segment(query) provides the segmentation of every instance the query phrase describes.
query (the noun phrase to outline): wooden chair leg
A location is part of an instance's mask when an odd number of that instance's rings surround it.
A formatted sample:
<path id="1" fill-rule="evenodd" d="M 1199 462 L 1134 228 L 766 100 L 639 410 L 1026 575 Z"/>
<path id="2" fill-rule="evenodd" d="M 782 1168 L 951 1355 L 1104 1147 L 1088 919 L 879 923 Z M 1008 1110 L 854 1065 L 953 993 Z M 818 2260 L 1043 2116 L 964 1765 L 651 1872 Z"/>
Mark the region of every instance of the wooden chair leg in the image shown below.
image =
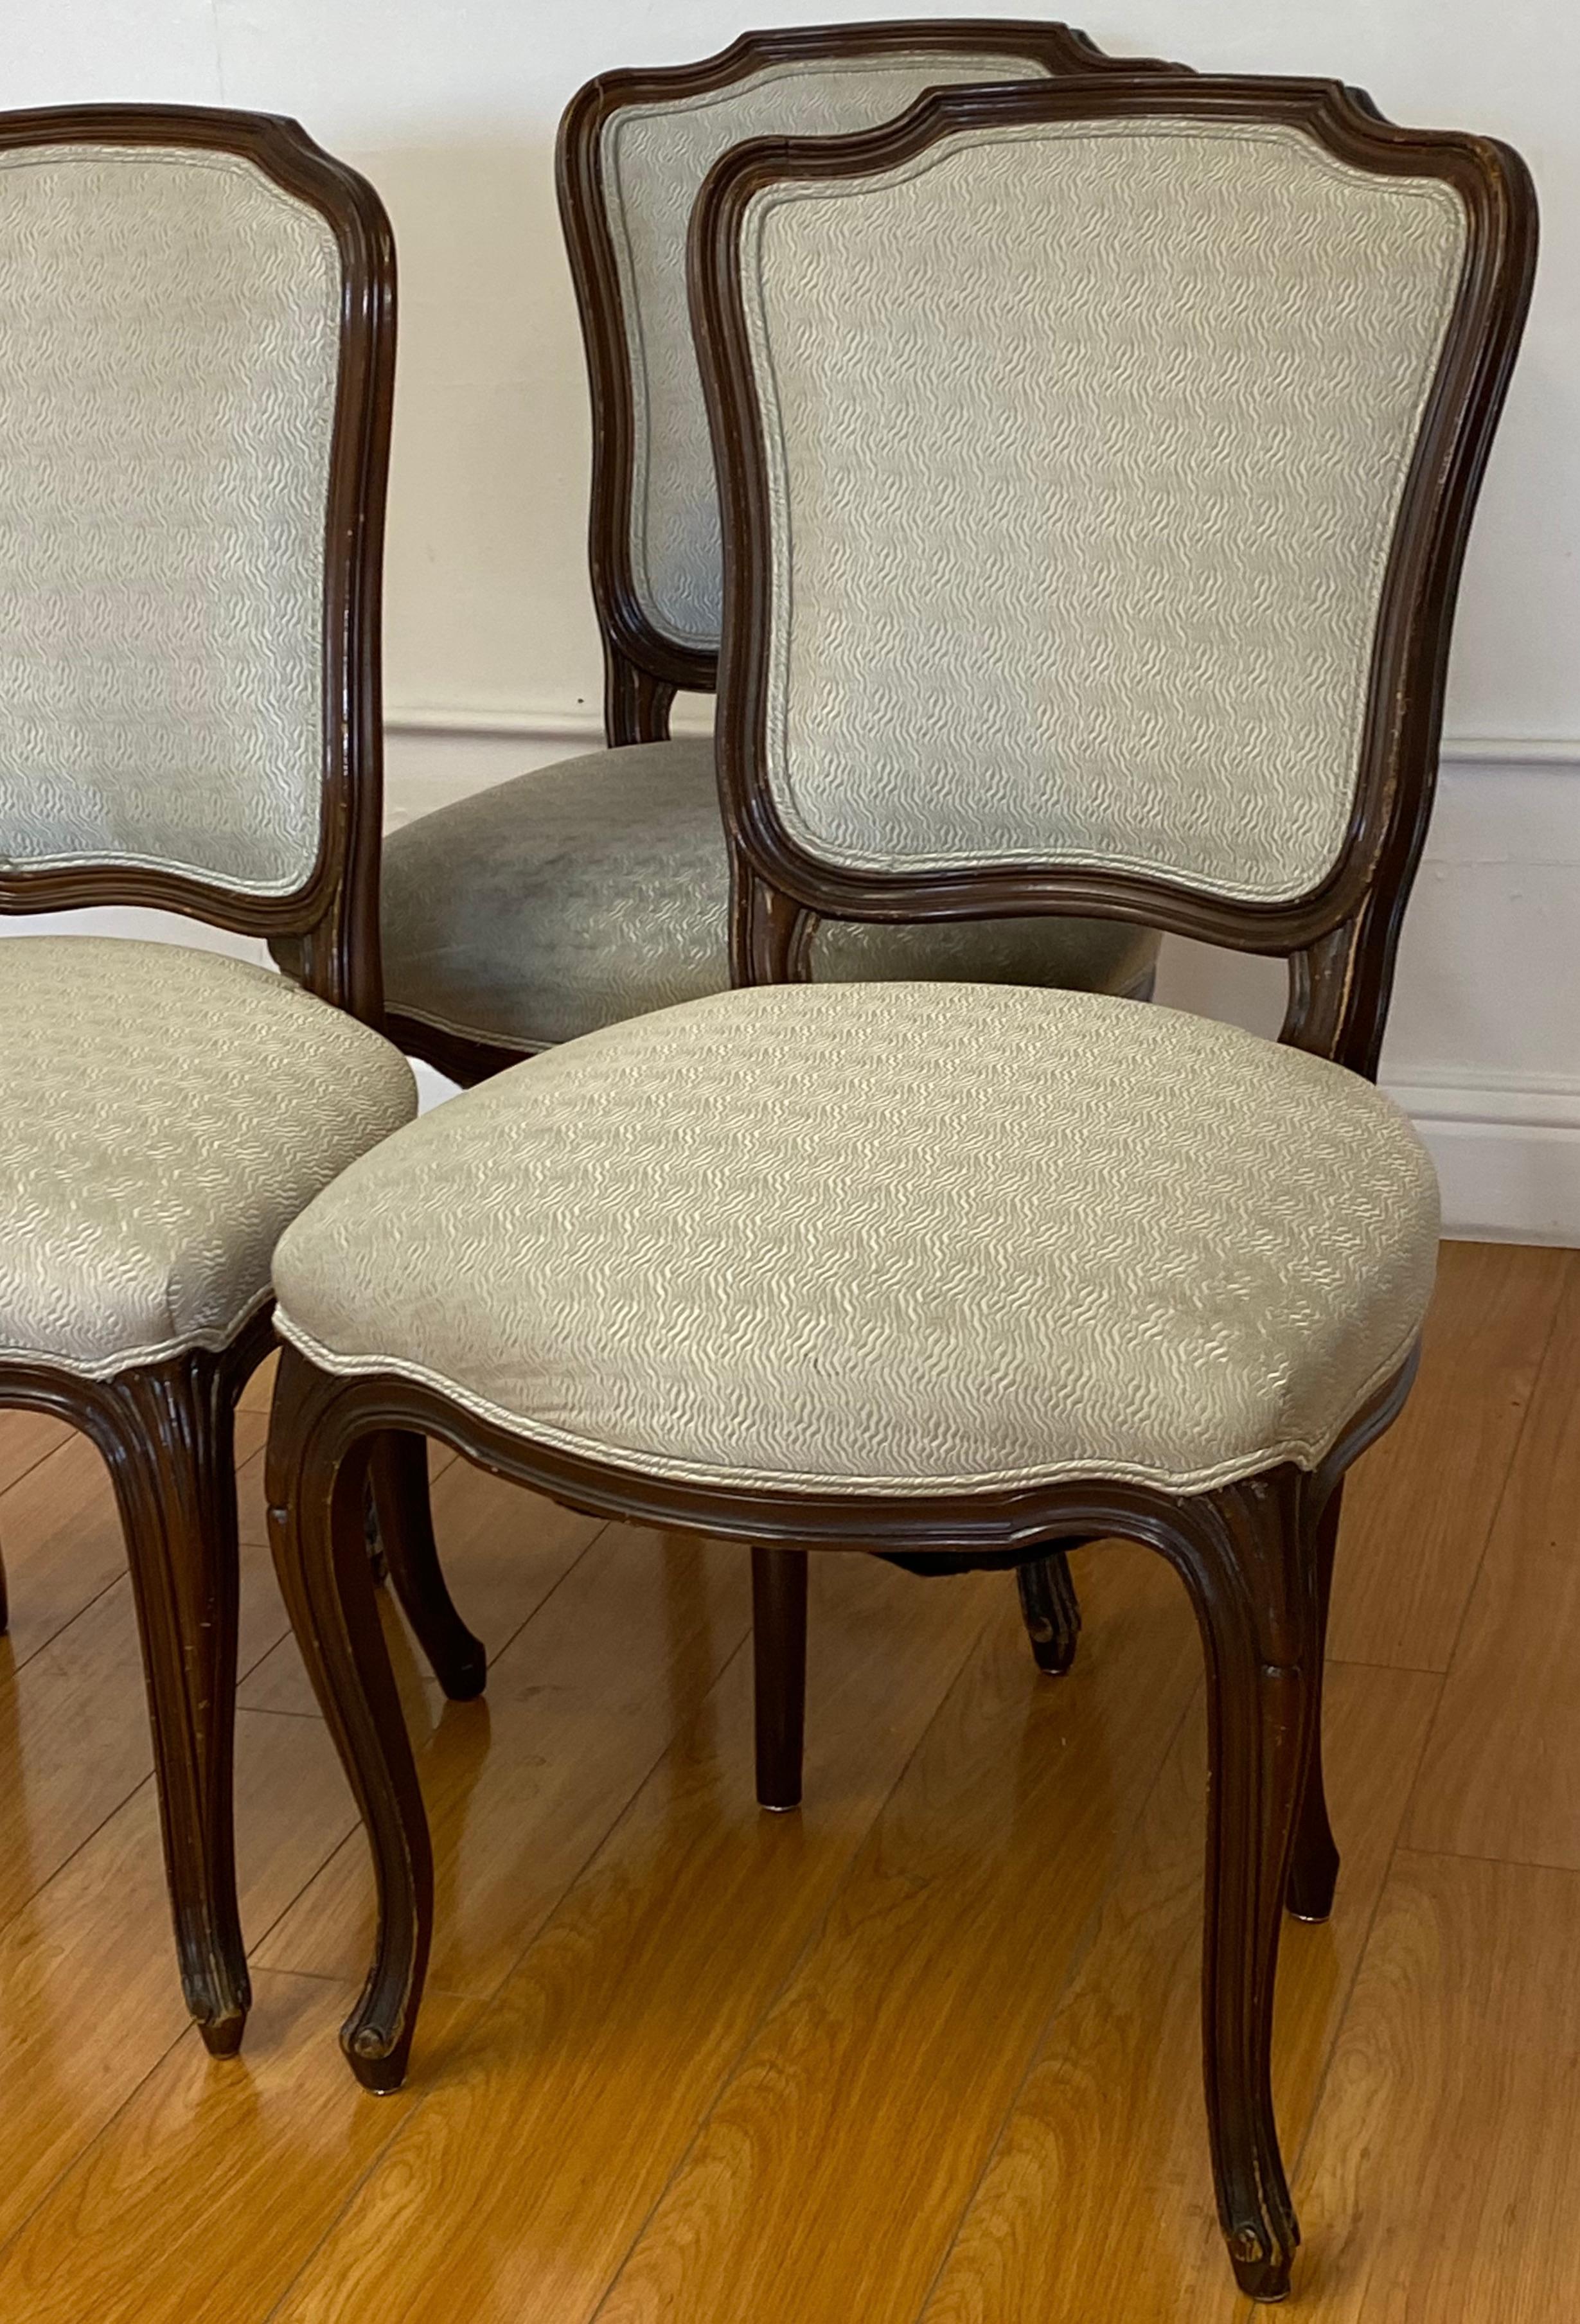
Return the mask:
<path id="1" fill-rule="evenodd" d="M 445 1582 L 432 1529 L 425 1438 L 406 1432 L 387 1432 L 373 1440 L 370 1454 L 370 1486 L 380 1547 L 398 1600 L 448 1699 L 471 1701 L 485 1691 L 487 1664 L 485 1648 L 461 1619 Z"/>
<path id="2" fill-rule="evenodd" d="M 97 1385 L 90 1427 L 110 1469 L 125 1534 L 150 1702 L 162 1828 L 180 1976 L 189 2006 L 210 2053 L 227 2057 L 239 2048 L 251 1997 L 236 1895 L 233 1819 L 233 1759 L 239 1582 L 233 1425 L 233 1386 L 223 1358 L 197 1351 Z"/>
<path id="3" fill-rule="evenodd" d="M 1333 1491 L 1318 1524 L 1316 1548 L 1319 1641 L 1314 1683 L 1316 1700 L 1286 1899 L 1289 1912 L 1304 1922 L 1325 1922 L 1331 1914 L 1341 1860 L 1330 1826 L 1324 1781 L 1322 1728 L 1323 1665 L 1341 1511 L 1342 1481 Z"/>
<path id="4" fill-rule="evenodd" d="M 757 1797 L 762 1807 L 778 1813 L 796 1808 L 801 1801 L 807 1641 L 808 1553 L 759 1545 L 752 1551 Z"/>
<path id="5" fill-rule="evenodd" d="M 320 1374 L 288 1346 L 281 1353 L 272 1413 L 266 1473 L 271 1544 L 288 1611 L 317 1696 L 360 1809 L 374 1858 L 378 1905 L 375 1960 L 356 2008 L 341 2031 L 342 2048 L 359 2082 L 374 2093 L 393 2092 L 404 2079 L 430 1947 L 433 1911 L 433 1868 L 427 1821 L 377 1604 L 363 1526 L 364 1497 L 373 1439 L 338 1447 L 326 1438 L 335 1398 L 349 1386 Z"/>
<path id="6" fill-rule="evenodd" d="M 1080 1609 L 1064 1545 L 1053 1545 L 1039 1556 L 1015 1568 L 1022 1615 L 1038 1667 L 1048 1675 L 1066 1674 L 1074 1662 L 1081 1623 Z"/>
<path id="7" fill-rule="evenodd" d="M 1284 2299 L 1298 2232 L 1278 2143 L 1270 2082 L 1272 2007 L 1279 1941 L 1297 1811 L 1315 1710 L 1319 1633 L 1315 1531 L 1302 1504 L 1303 1480 L 1288 1469 L 1179 1506 L 1187 1554 L 1183 1563 L 1202 1631 L 1207 1664 L 1210 1764 L 1203 1988 L 1206 2096 L 1220 2219 L 1238 2286 L 1255 2301 Z"/>

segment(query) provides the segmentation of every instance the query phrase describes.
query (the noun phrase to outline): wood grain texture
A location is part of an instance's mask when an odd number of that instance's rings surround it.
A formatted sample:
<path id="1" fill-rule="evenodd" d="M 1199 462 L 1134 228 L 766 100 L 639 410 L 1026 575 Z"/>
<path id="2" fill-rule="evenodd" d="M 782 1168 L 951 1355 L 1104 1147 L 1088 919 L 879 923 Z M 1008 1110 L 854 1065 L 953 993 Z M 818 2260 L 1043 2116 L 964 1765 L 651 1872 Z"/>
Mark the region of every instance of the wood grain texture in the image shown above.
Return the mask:
<path id="1" fill-rule="evenodd" d="M 275 2324 L 520 2324 L 526 2317 L 570 2324 L 590 2317 L 719 2085 L 807 1944 L 887 1795 L 1004 1593 L 991 1575 L 929 1586 L 873 1560 L 831 1556 L 812 1561 L 806 1809 L 798 1817 L 765 1817 L 753 1799 L 750 1655 L 738 1653 L 461 2049 L 282 2307 Z"/>
<path id="2" fill-rule="evenodd" d="M 0 1536 L 10 1594 L 11 1623 L 5 1648 L 14 1667 L 24 1664 L 127 1570 L 125 1540 L 104 1461 L 88 1437 L 69 1431 L 63 1443 L 31 1469 L 0 1498 Z M 236 1415 L 237 1461 L 261 1452 L 266 1433 L 266 1419 L 255 1414 Z"/>
<path id="3" fill-rule="evenodd" d="M 448 1886 L 439 1917 L 481 2001 L 430 1992 L 405 2096 L 361 2097 L 333 2040 L 363 1960 L 361 1844 L 342 1777 L 317 1716 L 241 1712 L 239 1864 L 259 2001 L 239 2061 L 204 2060 L 171 1977 L 136 1640 L 103 1468 L 74 1438 L 0 1491 L 0 1536 L 23 1545 L 18 1605 L 53 1620 L 24 1665 L 0 1651 L 0 2317 L 32 2324 L 612 2324 L 670 2292 L 666 2319 L 808 2324 L 1197 2324 L 1249 2314 L 1225 2281 L 1203 2133 L 1197 2006 L 1203 1794 L 1200 1706 L 1161 1738 L 1170 1642 L 1187 1674 L 1198 1663 L 1183 1594 L 1138 1552 L 1095 1550 L 1077 1560 L 1090 1621 L 1072 1680 L 1034 1675 L 1001 1576 L 925 1582 L 865 1559 L 814 1558 L 808 1808 L 777 1820 L 753 1807 L 746 1554 L 611 1530 L 515 1600 L 527 1612 L 461 1733 L 408 1641 L 401 1674 Z M 1479 1820 L 1462 1836 L 1509 1854 L 1566 1825 L 1574 1764 L 1563 1681 L 1580 1663 L 1580 1609 L 1572 1590 L 1580 1295 L 1567 1255 L 1502 1250 L 1446 1255 L 1464 1334 L 1500 1311 L 1502 1378 L 1525 1373 L 1529 1423 L 1509 1446 L 1502 1510 L 1466 1470 L 1456 1504 L 1439 1472 L 1473 1415 L 1468 1383 L 1439 1370 L 1374 1457 L 1368 1490 L 1435 1513 L 1425 1534 L 1399 1527 L 1399 1572 L 1373 1602 L 1386 1628 L 1422 1554 L 1440 1574 L 1484 1571 L 1446 1681 L 1402 1669 L 1329 1666 L 1328 1784 L 1344 1865 L 1328 1927 L 1285 1925 L 1274 2047 L 1278 2105 L 1304 2230 L 1290 2312 L 1321 2324 L 1542 2324 L 1580 2311 L 1575 2077 L 1580 1874 L 1394 1851 L 1412 1780 L 1424 1819 L 1440 1785 Z M 436 1501 L 462 1610 L 510 1621 L 509 1569 L 532 1563 L 533 1502 L 461 1463 Z M 258 1597 L 243 1635 L 280 1636 L 272 1573 L 243 1559 Z M 296 1977 L 264 1967 L 278 1941 L 329 1973 Z M 1503 1772 L 1476 1790 L 1480 1751 Z"/>
<path id="4" fill-rule="evenodd" d="M 1400 1852 L 1385 1892 L 1308 2147 L 1305 2175 L 1311 2252 L 1301 2306 L 1311 2324 L 1543 2324 L 1580 2313 L 1580 1979 L 1575 1974 L 1580 1876 L 1564 1871 Z"/>
<path id="5" fill-rule="evenodd" d="M 447 1704 L 432 1685 L 404 1695 L 431 1826 L 439 1917 L 431 1975 L 438 1989 L 487 1997 L 499 1983 L 747 1634 L 749 1572 L 739 1551 L 609 1527 L 576 1562 L 492 1668 L 487 1696 L 474 1704 Z M 364 1840 L 358 1829 L 258 1951 L 262 1964 L 358 1982 L 371 1948 L 373 1903 Z"/>
<path id="6" fill-rule="evenodd" d="M 1346 1483 L 1329 1639 L 1333 1658 L 1443 1672 L 1448 1661 L 1573 1265 L 1569 1256 L 1538 1249 L 1449 1242 L 1442 1245 L 1438 1280 L 1416 1388 L 1386 1446 L 1363 1457 Z"/>
<path id="7" fill-rule="evenodd" d="M 1038 1680 L 1011 1592 L 1004 1591 L 987 1636 L 955 1685 L 874 1826 L 790 1986 L 735 2070 L 600 2310 L 599 2324 L 647 2324 L 690 2312 L 719 2324 L 788 2324 L 806 2317 L 859 2316 L 868 2324 L 907 2324 L 916 2312 L 1100 1903 L 1200 1676 L 1200 1649 L 1182 1589 L 1155 1555 L 1114 1543 L 1079 1558 L 1085 1648 L 1073 1674 L 1054 1687 Z M 856 2181 L 905 2190 L 903 2203 L 847 2202 Z"/>
<path id="8" fill-rule="evenodd" d="M 261 1413 L 267 1416 L 278 1355 L 277 1350 L 264 1358 L 244 1385 L 237 1400 L 237 1409 Z"/>
<path id="9" fill-rule="evenodd" d="M 152 1772 L 152 1749 L 130 1582 L 124 1574 L 35 1655 L 22 1674 L 0 1667 L 0 1924 L 15 1915 Z"/>
<path id="10" fill-rule="evenodd" d="M 1450 1673 L 1405 1835 L 1411 1848 L 1580 1869 L 1580 1274 L 1571 1268 L 1567 1292 L 1529 1413 L 1520 1458 L 1508 1480 Z"/>
<path id="11" fill-rule="evenodd" d="M 65 1441 L 72 1433 L 68 1424 L 42 1412 L 0 1409 L 0 1492 L 4 1491 Z"/>
<path id="12" fill-rule="evenodd" d="M 190 2023 L 170 1960 L 170 1922 L 152 1780 L 142 1784 L 63 1868 L 0 1928 L 0 2082 L 7 2095 L 0 2117 L 0 2237 L 14 2232 L 88 2138 L 97 2135 Z M 242 1716 L 237 1730 L 237 1849 L 244 1929 L 254 1936 L 273 1921 L 347 1829 L 353 1818 L 328 1738 L 317 1723 Z"/>
<path id="13" fill-rule="evenodd" d="M 1123 1873 L 1107 1901 L 1088 1954 L 1055 2015 L 924 2312 L 928 2324 L 996 2324 L 1022 2316 L 1043 2324 L 1079 2324 L 1100 2288 L 1104 2312 L 1140 2324 L 1240 2312 L 1226 2284 L 1203 2132 L 1197 1997 L 1206 1729 L 1199 1702 L 1169 1757 Z M 1318 1927 L 1285 1923 L 1273 2043 L 1275 2098 L 1286 2154 L 1294 2160 L 1368 1930 L 1439 1686 L 1434 1676 L 1330 1665 L 1326 1716 L 1330 1803 L 1344 1862 L 1332 1921 Z M 1304 2259 L 1296 2259 L 1295 2301 L 1302 2299 Z M 1296 2207 L 1307 2209 L 1297 2170 Z"/>
<path id="14" fill-rule="evenodd" d="M 335 1985 L 265 1971 L 256 1978 L 247 2058 L 223 2070 L 212 2069 L 195 2037 L 182 2036 L 138 2089 L 109 2134 L 90 2144 L 0 2257 L 0 2314 L 47 2324 L 186 2324 L 206 2318 L 250 2324 L 266 2315 L 274 2287 L 328 2227 L 356 2181 L 394 2136 L 426 2085 L 420 2050 L 410 2089 L 383 2107 L 365 2106 L 340 2070 L 333 2029 L 354 1997 Z M 453 2043 L 466 2006 L 437 1997 L 423 2046 Z"/>
<path id="15" fill-rule="evenodd" d="M 429 1464 L 433 1519 L 447 1577 L 462 1614 L 497 1660 L 533 1612 L 556 1591 L 600 1528 L 601 1520 L 582 1517 L 457 1461 L 448 1448 L 433 1445 Z M 317 1706 L 298 1650 L 288 1631 L 264 1534 L 259 1533 L 256 1556 L 246 1569 L 257 1572 L 259 1596 L 280 1609 L 279 1646 L 245 1681 L 238 1699 L 247 1707 L 317 1716 Z M 263 1490 L 261 1462 L 254 1490 L 261 1512 Z"/>

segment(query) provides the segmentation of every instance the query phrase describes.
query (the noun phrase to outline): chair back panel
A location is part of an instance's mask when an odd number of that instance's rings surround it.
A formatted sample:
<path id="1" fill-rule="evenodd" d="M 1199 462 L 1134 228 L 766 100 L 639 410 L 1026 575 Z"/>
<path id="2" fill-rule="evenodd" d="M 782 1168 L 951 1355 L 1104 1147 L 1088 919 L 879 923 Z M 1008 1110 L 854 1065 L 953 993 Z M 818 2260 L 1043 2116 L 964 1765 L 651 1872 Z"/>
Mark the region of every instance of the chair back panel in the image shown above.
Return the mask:
<path id="1" fill-rule="evenodd" d="M 853 871 L 906 873 L 1020 863 L 1138 874 L 1205 895 L 1262 904 L 1311 895 L 1338 862 L 1354 814 L 1380 615 L 1398 523 L 1467 259 L 1466 203 L 1440 176 L 1356 166 L 1298 124 L 1160 110 L 1133 116 L 984 122 L 867 173 L 768 184 L 740 208 L 740 297 L 766 485 L 767 605 L 762 772 L 786 834 L 813 859 Z"/>
<path id="2" fill-rule="evenodd" d="M 319 854 L 325 777 L 326 528 L 341 346 L 343 263 L 330 220 L 245 155 L 196 145 L 88 142 L 16 144 L 0 152 L 0 872 L 136 866 L 197 879 L 244 896 L 282 896 L 304 889 Z"/>
<path id="3" fill-rule="evenodd" d="M 928 88 L 1042 78 L 1047 69 L 1026 55 L 934 49 L 920 42 L 910 52 L 781 59 L 724 87 L 623 106 L 610 114 L 602 129 L 599 174 L 616 266 L 632 403 L 633 454 L 628 545 L 632 586 L 645 620 L 666 640 L 696 652 L 716 653 L 720 623 L 720 538 L 713 463 L 686 299 L 685 258 L 688 226 L 694 198 L 713 164 L 732 144 L 763 136 L 834 134 L 879 124 L 902 112 Z"/>

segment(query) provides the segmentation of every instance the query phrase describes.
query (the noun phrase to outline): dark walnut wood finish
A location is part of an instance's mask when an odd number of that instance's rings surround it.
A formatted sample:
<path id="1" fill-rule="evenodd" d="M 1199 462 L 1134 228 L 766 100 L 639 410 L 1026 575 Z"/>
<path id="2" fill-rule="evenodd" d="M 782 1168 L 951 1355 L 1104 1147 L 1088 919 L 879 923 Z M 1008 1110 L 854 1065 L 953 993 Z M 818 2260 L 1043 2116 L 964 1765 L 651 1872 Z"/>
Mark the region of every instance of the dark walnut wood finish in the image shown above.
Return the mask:
<path id="1" fill-rule="evenodd" d="M 933 95 L 890 126 L 847 139 L 765 143 L 738 149 L 717 165 L 693 220 L 693 300 L 724 497 L 725 608 L 721 677 L 721 777 L 736 899 L 733 931 L 737 980 L 776 982 L 803 976 L 812 917 L 943 918 L 1048 910 L 1112 914 L 1290 960 L 1290 1001 L 1283 1038 L 1367 1074 L 1374 1070 L 1400 923 L 1429 811 L 1452 608 L 1470 514 L 1524 318 L 1535 253 L 1535 199 L 1519 158 L 1488 141 L 1398 130 L 1335 83 L 1222 79 L 1159 85 L 1139 76 Z M 1436 175 L 1460 190 L 1469 220 L 1468 258 L 1387 568 L 1353 821 L 1339 862 L 1318 892 L 1277 908 L 1234 905 L 1137 877 L 1015 867 L 912 879 L 854 875 L 799 853 L 775 819 L 761 750 L 768 579 L 762 454 L 734 267 L 743 204 L 767 183 L 847 178 L 910 159 L 961 127 L 1160 113 L 1291 123 L 1362 169 Z M 1101 1480 L 933 1499 L 698 1488 L 552 1451 L 480 1422 L 430 1388 L 392 1376 L 330 1377 L 287 1348 L 277 1380 L 267 1468 L 272 1544 L 299 1639 L 366 1821 L 381 1896 L 377 1954 L 342 2042 L 356 2074 L 372 2090 L 393 2089 L 404 2075 L 430 1944 L 433 1877 L 421 1801 L 360 1536 L 361 1478 L 372 1446 L 391 1431 L 437 1434 L 476 1462 L 587 1513 L 736 1539 L 753 1546 L 756 1602 L 772 1610 L 790 1647 L 763 1671 L 770 1703 L 758 1737 L 764 1787 L 786 1803 L 796 1790 L 803 1563 L 810 1550 L 860 1549 L 911 1563 L 1014 1564 L 1049 1538 L 1123 1536 L 1154 1548 L 1183 1576 L 1201 1628 L 1206 1666 L 1211 1749 L 1203 1971 L 1205 2079 L 1219 2215 L 1239 2287 L 1259 2301 L 1283 2298 L 1298 2236 L 1277 2140 L 1269 2068 L 1280 1912 L 1326 1913 L 1338 1867 L 1322 1791 L 1319 1685 L 1341 1478 L 1403 1404 L 1415 1357 L 1363 1408 L 1314 1473 L 1286 1465 L 1195 1497 Z M 1068 1648 L 1069 1609 L 1032 1591 L 1030 1609 L 1054 1660 Z"/>
<path id="2" fill-rule="evenodd" d="M 321 999 L 377 1026 L 382 1008 L 377 918 L 382 778 L 380 631 L 383 530 L 394 354 L 395 267 L 390 226 L 374 189 L 283 118 L 216 110 L 148 106 L 91 106 L 0 115 L 0 152 L 83 143 L 217 150 L 241 156 L 323 216 L 336 236 L 342 272 L 339 373 L 325 518 L 321 834 L 315 868 L 297 893 L 262 899 L 189 875 L 117 863 L 0 872 L 0 912 L 22 914 L 101 905 L 152 907 L 267 939 L 298 980 Z M 272 1342 L 269 1310 L 263 1306 L 223 1351 L 195 1351 L 97 1380 L 40 1361 L 0 1360 L 0 1403 L 50 1411 L 91 1435 L 110 1467 L 126 1543 L 148 1683 L 163 1840 L 183 1988 L 208 2047 L 217 2055 L 236 2050 L 251 1998 L 236 1901 L 231 1778 L 237 1611 L 236 1517 L 232 1447 L 235 1398 Z M 419 1633 L 444 1637 L 443 1600 L 425 1582 L 420 1553 L 427 1489 L 420 1445 L 375 1447 L 383 1510 L 404 1487 L 402 1545 L 418 1544 L 393 1570 L 416 1602 Z"/>

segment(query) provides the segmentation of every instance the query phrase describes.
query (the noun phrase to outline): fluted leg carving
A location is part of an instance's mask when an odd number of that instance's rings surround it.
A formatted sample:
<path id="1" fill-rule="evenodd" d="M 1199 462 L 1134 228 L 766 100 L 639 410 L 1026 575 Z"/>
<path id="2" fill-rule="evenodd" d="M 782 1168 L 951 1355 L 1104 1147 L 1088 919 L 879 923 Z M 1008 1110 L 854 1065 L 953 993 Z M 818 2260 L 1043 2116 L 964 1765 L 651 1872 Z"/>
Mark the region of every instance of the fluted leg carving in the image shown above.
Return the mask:
<path id="1" fill-rule="evenodd" d="M 233 1431 L 234 1385 L 226 1358 L 196 1351 L 97 1385 L 88 1424 L 110 1468 L 125 1538 L 150 1702 L 162 1838 L 181 1980 L 188 2004 L 211 2053 L 229 2056 L 239 2047 L 251 1997 L 236 1895 L 234 1846 L 233 1764 L 239 1582 Z"/>

